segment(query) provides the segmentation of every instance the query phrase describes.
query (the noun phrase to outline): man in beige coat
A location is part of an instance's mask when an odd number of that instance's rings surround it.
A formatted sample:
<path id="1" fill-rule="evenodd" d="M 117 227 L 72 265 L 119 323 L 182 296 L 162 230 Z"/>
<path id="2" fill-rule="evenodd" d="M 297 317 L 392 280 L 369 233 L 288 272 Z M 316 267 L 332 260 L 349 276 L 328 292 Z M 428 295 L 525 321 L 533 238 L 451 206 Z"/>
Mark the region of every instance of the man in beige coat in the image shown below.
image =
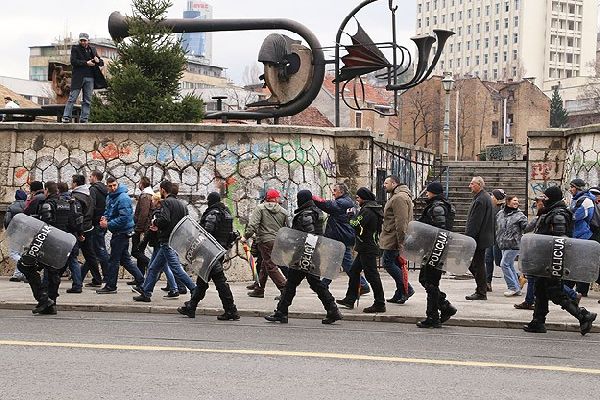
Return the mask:
<path id="1" fill-rule="evenodd" d="M 259 287 L 248 293 L 248 296 L 263 298 L 267 275 L 271 278 L 280 291 L 284 289 L 286 284 L 286 279 L 277 266 L 271 259 L 271 254 L 276 236 L 279 229 L 287 225 L 287 214 L 285 209 L 278 204 L 281 197 L 280 192 L 274 189 L 269 189 L 265 196 L 265 201 L 257 206 L 251 214 L 248 225 L 242 239 L 243 243 L 254 235 L 261 255 L 261 260 L 262 266 L 259 277 Z"/>
<path id="2" fill-rule="evenodd" d="M 412 287 L 408 282 L 408 291 L 404 290 L 404 282 L 402 270 L 398 258 L 404 242 L 408 224 L 413 218 L 413 208 L 412 195 L 407 185 L 400 182 L 400 179 L 396 176 L 388 176 L 384 182 L 384 188 L 391 196 L 385 204 L 383 225 L 379 243 L 380 248 L 383 250 L 382 259 L 382 263 L 385 269 L 392 277 L 396 284 L 396 291 L 392 298 L 386 300 L 387 302 L 399 304 L 403 304 L 415 293 Z"/>

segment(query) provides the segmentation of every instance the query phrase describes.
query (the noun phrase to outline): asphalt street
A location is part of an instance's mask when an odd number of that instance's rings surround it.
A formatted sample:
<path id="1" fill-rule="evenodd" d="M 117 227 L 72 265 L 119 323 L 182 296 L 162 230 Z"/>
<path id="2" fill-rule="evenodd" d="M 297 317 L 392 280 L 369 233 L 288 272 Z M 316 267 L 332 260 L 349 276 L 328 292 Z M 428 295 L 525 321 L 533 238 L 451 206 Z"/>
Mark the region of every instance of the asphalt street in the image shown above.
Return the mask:
<path id="1" fill-rule="evenodd" d="M 459 398 L 516 399 L 597 399 L 600 388 L 600 338 L 596 333 L 583 337 L 574 332 L 550 332 L 544 335 L 535 335 L 516 330 L 451 327 L 434 330 L 421 330 L 409 324 L 344 321 L 332 326 L 323 326 L 318 320 L 292 319 L 288 325 L 271 324 L 260 318 L 247 317 L 237 322 L 219 322 L 212 316 L 200 316 L 193 320 L 177 315 L 127 314 L 62 312 L 56 316 L 34 316 L 25 311 L 0 310 L 0 399 L 280 399 L 284 398 L 307 399 L 318 397 L 335 399 L 362 398 L 398 398 L 423 399 L 438 396 Z"/>

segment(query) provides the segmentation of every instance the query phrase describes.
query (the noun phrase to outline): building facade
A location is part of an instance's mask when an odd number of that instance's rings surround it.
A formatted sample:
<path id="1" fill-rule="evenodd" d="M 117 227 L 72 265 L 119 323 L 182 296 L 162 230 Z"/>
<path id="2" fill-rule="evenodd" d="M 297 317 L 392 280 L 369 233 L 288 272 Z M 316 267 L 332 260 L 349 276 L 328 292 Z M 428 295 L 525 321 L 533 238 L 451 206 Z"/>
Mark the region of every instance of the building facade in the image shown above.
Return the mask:
<path id="1" fill-rule="evenodd" d="M 594 68 L 590 65 L 596 60 L 597 0 L 417 0 L 417 15 L 416 28 L 417 34 L 429 34 L 434 29 L 446 29 L 456 32 L 449 40 L 434 73 L 442 75 L 445 70 L 460 76 L 470 74 L 485 80 L 517 80 L 528 77 L 534 78 L 534 83 L 548 95 L 559 81 L 563 89 L 581 85 L 587 77 L 594 75 Z"/>
<path id="2" fill-rule="evenodd" d="M 187 52 L 188 56 L 204 58 L 210 63 L 212 56 L 212 33 L 198 32 L 196 33 L 184 33 L 181 35 L 182 45 Z M 187 8 L 183 13 L 183 19 L 212 19 L 212 6 L 202 1 L 188 0 L 187 3 Z"/>

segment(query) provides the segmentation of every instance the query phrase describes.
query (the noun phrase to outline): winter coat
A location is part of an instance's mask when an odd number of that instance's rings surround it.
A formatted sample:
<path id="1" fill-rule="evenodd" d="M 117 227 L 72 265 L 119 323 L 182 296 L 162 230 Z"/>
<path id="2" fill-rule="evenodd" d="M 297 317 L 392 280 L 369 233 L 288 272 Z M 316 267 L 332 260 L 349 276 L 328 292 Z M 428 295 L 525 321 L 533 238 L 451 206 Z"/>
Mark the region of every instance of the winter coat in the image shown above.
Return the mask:
<path id="1" fill-rule="evenodd" d="M 209 206 L 202 215 L 200 221 L 200 225 L 209 233 L 226 249 L 232 246 L 233 223 L 233 217 L 230 211 L 226 205 L 220 201 Z"/>
<path id="2" fill-rule="evenodd" d="M 595 196 L 594 196 L 588 192 L 581 191 L 574 195 L 569 209 L 573 214 L 574 223 L 573 230 L 573 237 L 586 240 L 591 238 L 592 232 L 589 224 L 593 216 L 595 205 Z"/>
<path id="3" fill-rule="evenodd" d="M 412 195 L 407 185 L 399 185 L 394 190 L 391 197 L 386 203 L 383 212 L 384 217 L 382 229 L 379 241 L 379 246 L 385 250 L 399 250 L 404 241 L 408 224 L 413 218 L 413 208 Z"/>
<path id="4" fill-rule="evenodd" d="M 493 205 L 490 197 L 486 191 L 482 190 L 476 194 L 472 203 L 469 209 L 466 225 L 465 234 L 475 239 L 478 249 L 488 248 L 494 244 L 494 226 Z"/>
<path id="5" fill-rule="evenodd" d="M 135 208 L 134 217 L 135 229 L 133 230 L 137 233 L 142 233 L 146 231 L 150 225 L 152 210 L 152 199 L 153 193 L 152 188 L 148 187 L 143 190 L 139 197 Z"/>
<path id="6" fill-rule="evenodd" d="M 527 218 L 521 210 L 505 207 L 500 210 L 496 216 L 496 243 L 501 250 L 518 250 L 522 236 L 527 225 Z"/>
<path id="7" fill-rule="evenodd" d="M 419 220 L 421 222 L 439 228 L 443 229 L 447 229 L 447 217 L 448 211 L 450 207 L 449 203 L 444 199 L 443 195 L 438 195 L 427 200 L 426 205 Z"/>
<path id="8" fill-rule="evenodd" d="M 567 207 L 565 203 L 561 200 L 551 205 L 547 205 L 539 212 L 538 223 L 535 229 L 534 233 L 545 235 L 572 237 L 573 225 L 573 214 Z"/>
<path id="9" fill-rule="evenodd" d="M 355 206 L 354 202 L 348 194 L 345 194 L 333 200 L 321 201 L 315 200 L 314 203 L 318 208 L 329 215 L 327 219 L 324 236 L 341 242 L 348 246 L 354 245 L 355 239 L 355 232 L 349 223 L 350 219 L 353 215 L 353 211 Z"/>
<path id="10" fill-rule="evenodd" d="M 247 239 L 255 235 L 257 243 L 262 243 L 274 241 L 279 228 L 287 226 L 287 215 L 286 210 L 277 203 L 271 202 L 265 202 L 258 205 L 254 210 L 250 217 L 250 219 L 245 231 L 244 236 Z"/>
<path id="11" fill-rule="evenodd" d="M 46 198 L 43 190 L 35 192 L 30 200 L 26 201 L 25 209 L 23 211 L 25 215 L 33 216 L 37 215 L 38 210 L 39 206 Z"/>
<path id="12" fill-rule="evenodd" d="M 81 210 L 83 217 L 83 223 L 82 228 L 84 232 L 92 231 L 93 227 L 93 220 L 94 208 L 92 204 L 92 200 L 90 194 L 89 185 L 83 185 L 79 186 L 72 190 L 72 196 L 79 202 L 81 206 Z"/>
<path id="13" fill-rule="evenodd" d="M 92 202 L 92 205 L 94 209 L 93 216 L 93 225 L 98 227 L 100 219 L 104 214 L 106 207 L 106 198 L 108 194 L 108 190 L 105 184 L 101 182 L 97 182 L 92 184 L 91 184 L 89 189 Z"/>
<path id="14" fill-rule="evenodd" d="M 355 230 L 356 234 L 356 240 L 354 250 L 362 254 L 370 254 L 379 255 L 379 234 L 384 221 L 384 212 L 381 205 L 374 201 L 366 201 L 361 207 L 357 216 L 351 219 L 350 223 Z"/>
<path id="15" fill-rule="evenodd" d="M 154 224 L 158 229 L 158 243 L 168 243 L 170 235 L 175 227 L 188 213 L 187 207 L 179 200 L 177 199 L 175 195 L 168 195 L 168 197 L 162 200 L 160 212 L 155 217 Z"/>
<path id="16" fill-rule="evenodd" d="M 296 210 L 292 223 L 292 229 L 316 235 L 323 235 L 323 213 L 320 209 L 316 207 L 315 203 L 312 200 L 305 203 Z"/>
<path id="17" fill-rule="evenodd" d="M 131 233 L 134 227 L 132 201 L 128 194 L 128 190 L 126 186 L 120 183 L 115 192 L 109 193 L 106 199 L 106 208 L 104 214 L 108 221 L 108 230 L 113 233 Z"/>
<path id="18" fill-rule="evenodd" d="M 9 226 L 10 222 L 15 215 L 19 214 L 24 212 L 26 201 L 24 200 L 17 200 L 8 206 L 8 207 L 5 214 L 4 223 L 4 227 L 5 229 Z"/>
<path id="19" fill-rule="evenodd" d="M 108 87 L 105 79 L 99 67 L 104 66 L 104 61 L 99 57 L 95 47 L 89 45 L 87 49 L 83 46 L 79 44 L 72 46 L 71 51 L 70 61 L 73 68 L 72 73 L 71 86 L 71 90 L 80 89 L 83 87 L 83 79 L 86 77 L 94 78 L 94 89 L 100 89 Z M 92 60 L 95 56 L 101 61 L 93 66 L 87 66 L 87 61 Z"/>

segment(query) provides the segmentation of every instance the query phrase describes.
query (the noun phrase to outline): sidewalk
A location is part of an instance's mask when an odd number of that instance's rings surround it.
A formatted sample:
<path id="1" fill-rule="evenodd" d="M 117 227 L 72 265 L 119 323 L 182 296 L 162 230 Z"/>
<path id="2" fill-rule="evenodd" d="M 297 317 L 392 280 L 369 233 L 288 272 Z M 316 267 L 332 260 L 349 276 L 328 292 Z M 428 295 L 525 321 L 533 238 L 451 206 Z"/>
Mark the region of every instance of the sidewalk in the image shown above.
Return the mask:
<path id="1" fill-rule="evenodd" d="M 459 312 L 444 325 L 487 327 L 492 328 L 519 328 L 532 319 L 532 311 L 515 309 L 512 305 L 523 301 L 524 296 L 508 298 L 503 296 L 506 286 L 502 278 L 495 277 L 493 283 L 494 292 L 488 293 L 488 301 L 466 301 L 464 296 L 474 292 L 474 279 L 462 280 L 444 277 L 441 282 L 441 288 Z M 64 291 L 70 287 L 70 281 L 62 280 L 58 302 L 59 311 L 76 311 L 154 313 L 175 314 L 177 307 L 190 298 L 189 294 L 181 296 L 177 299 L 164 299 L 160 287 L 165 286 L 164 282 L 158 283 L 151 303 L 136 303 L 131 299 L 135 295 L 123 280 L 119 281 L 118 294 L 106 295 L 97 295 L 92 288 L 85 288 L 82 294 L 68 294 Z M 425 317 L 426 293 L 418 282 L 418 272 L 410 271 L 410 281 L 416 292 L 405 305 L 387 304 L 387 312 L 380 314 L 364 314 L 361 309 L 372 304 L 372 293 L 361 297 L 359 306 L 352 310 L 341 309 L 345 321 L 373 321 L 396 322 L 413 324 Z M 251 298 L 246 295 L 246 283 L 240 282 L 232 283 L 231 286 L 238 309 L 242 316 L 263 316 L 273 311 L 276 305 L 274 298 L 279 294 L 272 282 L 268 281 L 264 299 Z M 31 310 L 35 304 L 28 284 L 9 282 L 7 277 L 1 277 L 0 282 L 0 309 Z M 299 287 L 294 302 L 290 308 L 290 323 L 295 318 L 323 318 L 325 313 L 317 297 L 310 289 L 305 280 Z M 547 329 L 578 331 L 578 323 L 573 317 L 550 302 L 550 313 L 547 320 Z M 205 299 L 201 302 L 196 315 L 216 315 L 222 312 L 219 298 L 212 282 Z M 331 285 L 331 291 L 336 299 L 344 298 L 348 276 L 341 274 Z M 580 305 L 593 312 L 600 313 L 599 292 L 590 291 L 589 298 L 583 298 Z M 380 270 L 387 299 L 391 297 L 395 288 L 393 280 L 384 271 Z M 592 331 L 600 333 L 600 317 Z"/>

